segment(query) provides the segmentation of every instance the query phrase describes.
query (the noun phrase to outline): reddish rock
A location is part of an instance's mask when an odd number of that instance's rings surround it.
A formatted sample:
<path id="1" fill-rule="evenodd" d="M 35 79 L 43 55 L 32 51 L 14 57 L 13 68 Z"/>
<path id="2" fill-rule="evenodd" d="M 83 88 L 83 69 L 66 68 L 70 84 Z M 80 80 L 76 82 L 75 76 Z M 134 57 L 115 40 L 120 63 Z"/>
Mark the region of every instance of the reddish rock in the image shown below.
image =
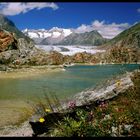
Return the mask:
<path id="1" fill-rule="evenodd" d="M 3 30 L 0 30 L 0 52 L 2 52 L 13 49 L 17 49 L 16 42 L 17 44 L 17 42 L 13 34 Z"/>

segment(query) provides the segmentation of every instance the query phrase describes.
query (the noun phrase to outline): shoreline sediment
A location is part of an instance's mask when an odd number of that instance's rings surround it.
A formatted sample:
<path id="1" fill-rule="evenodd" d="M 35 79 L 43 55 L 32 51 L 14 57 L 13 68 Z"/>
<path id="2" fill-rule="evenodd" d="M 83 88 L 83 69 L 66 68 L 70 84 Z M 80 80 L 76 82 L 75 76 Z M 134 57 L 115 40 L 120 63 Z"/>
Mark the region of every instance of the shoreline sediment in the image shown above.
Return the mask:
<path id="1" fill-rule="evenodd" d="M 64 71 L 64 69 L 62 65 L 57 66 L 55 65 L 50 66 L 46 65 L 42 66 L 35 66 L 25 67 L 18 69 L 12 69 L 8 71 L 0 71 L 0 78 L 22 78 L 30 76 L 36 76 L 40 74 L 54 72 Z"/>

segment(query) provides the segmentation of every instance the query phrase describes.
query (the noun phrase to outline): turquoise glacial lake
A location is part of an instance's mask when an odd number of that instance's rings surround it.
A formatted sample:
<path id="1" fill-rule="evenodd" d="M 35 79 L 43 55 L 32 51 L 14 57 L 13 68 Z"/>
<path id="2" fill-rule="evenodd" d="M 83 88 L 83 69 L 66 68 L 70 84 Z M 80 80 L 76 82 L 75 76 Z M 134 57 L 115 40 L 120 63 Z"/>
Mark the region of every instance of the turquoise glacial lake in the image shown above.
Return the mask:
<path id="1" fill-rule="evenodd" d="M 0 100 L 9 99 L 33 100 L 39 99 L 43 99 L 44 97 L 44 93 L 47 94 L 51 94 L 55 93 L 60 99 L 64 99 L 70 97 L 79 92 L 86 89 L 87 88 L 94 87 L 99 84 L 108 79 L 112 78 L 118 74 L 122 74 L 126 71 L 131 71 L 138 68 L 140 65 L 138 64 L 126 64 L 122 65 L 120 64 L 116 64 L 114 65 L 85 65 L 77 65 L 69 67 L 66 68 L 66 71 L 61 71 L 49 73 L 44 73 L 37 76 L 22 78 L 4 78 L 0 80 Z"/>

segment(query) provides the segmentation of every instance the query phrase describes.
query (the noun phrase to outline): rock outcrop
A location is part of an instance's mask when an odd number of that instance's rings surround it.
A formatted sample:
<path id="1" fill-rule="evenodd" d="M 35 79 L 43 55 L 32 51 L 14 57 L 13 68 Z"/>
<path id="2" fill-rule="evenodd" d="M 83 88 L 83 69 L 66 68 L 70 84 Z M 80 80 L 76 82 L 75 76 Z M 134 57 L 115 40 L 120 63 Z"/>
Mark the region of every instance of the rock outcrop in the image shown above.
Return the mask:
<path id="1" fill-rule="evenodd" d="M 74 100 L 76 100 L 76 105 L 79 106 L 85 105 L 98 101 L 98 100 L 101 101 L 107 100 L 113 98 L 119 94 L 122 93 L 124 93 L 129 87 L 134 86 L 134 85 L 131 79 L 130 74 L 127 74 L 127 77 L 126 75 L 119 79 L 115 81 L 111 81 L 111 83 L 110 84 L 99 89 L 93 89 L 79 93 L 75 96 L 74 95 Z"/>
<path id="2" fill-rule="evenodd" d="M 7 50 L 11 50 L 14 49 L 14 50 L 18 49 L 17 45 L 17 41 L 12 33 L 7 32 L 6 30 L 0 30 L 0 52 L 3 52 Z"/>

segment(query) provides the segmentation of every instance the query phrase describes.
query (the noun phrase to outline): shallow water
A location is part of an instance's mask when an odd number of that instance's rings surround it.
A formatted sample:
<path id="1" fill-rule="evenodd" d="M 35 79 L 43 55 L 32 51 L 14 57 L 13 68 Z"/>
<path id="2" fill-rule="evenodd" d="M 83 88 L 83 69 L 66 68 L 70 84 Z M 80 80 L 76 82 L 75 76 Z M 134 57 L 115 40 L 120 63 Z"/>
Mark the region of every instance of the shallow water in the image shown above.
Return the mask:
<path id="1" fill-rule="evenodd" d="M 70 67 L 66 68 L 66 71 L 46 72 L 45 72 L 32 76 L 29 75 L 21 77 L 17 75 L 21 73 L 15 73 L 13 74 L 18 76 L 16 78 L 16 76 L 8 78 L 9 77 L 1 78 L 0 79 L 0 105 L 1 103 L 0 110 L 0 118 L 2 114 L 3 119 L 3 123 L 1 119 L 0 124 L 9 123 L 10 125 L 10 121 L 6 118 L 11 118 L 12 123 L 14 123 L 11 117 L 13 115 L 14 115 L 16 119 L 17 118 L 21 115 L 18 111 L 18 109 L 21 113 L 23 109 L 28 109 L 29 106 L 25 104 L 28 100 L 29 102 L 33 101 L 42 100 L 44 99 L 44 93 L 49 94 L 53 94 L 55 93 L 59 99 L 64 99 L 70 97 L 79 92 L 87 88 L 94 87 L 105 80 L 112 78 L 117 75 L 120 74 L 124 73 L 126 71 L 131 71 L 138 68 L 140 65 L 132 64 L 126 64 L 122 65 L 120 64 L 116 64 L 114 65 L 93 65 L 95 66 L 87 65 L 77 65 Z M 15 116 L 16 114 L 18 117 Z M 2 74 L 1 72 L 0 75 Z M 13 111 L 15 110 L 16 112 Z"/>
<path id="2" fill-rule="evenodd" d="M 28 99 L 33 100 L 37 98 L 42 98 L 44 97 L 44 93 L 55 93 L 58 97 L 62 98 L 69 97 L 80 91 L 85 90 L 83 89 L 93 87 L 95 86 L 101 82 L 116 75 L 123 73 L 126 71 L 131 71 L 137 68 L 138 68 L 139 65 L 133 64 L 128 64 L 122 65 L 119 64 L 115 65 L 97 65 L 93 66 L 87 65 L 78 65 L 66 68 L 66 71 L 61 71 L 49 73 L 48 72 L 35 76 L 28 76 L 14 78 L 4 78 L 0 80 L 0 99 L 20 99 L 24 100 Z"/>

